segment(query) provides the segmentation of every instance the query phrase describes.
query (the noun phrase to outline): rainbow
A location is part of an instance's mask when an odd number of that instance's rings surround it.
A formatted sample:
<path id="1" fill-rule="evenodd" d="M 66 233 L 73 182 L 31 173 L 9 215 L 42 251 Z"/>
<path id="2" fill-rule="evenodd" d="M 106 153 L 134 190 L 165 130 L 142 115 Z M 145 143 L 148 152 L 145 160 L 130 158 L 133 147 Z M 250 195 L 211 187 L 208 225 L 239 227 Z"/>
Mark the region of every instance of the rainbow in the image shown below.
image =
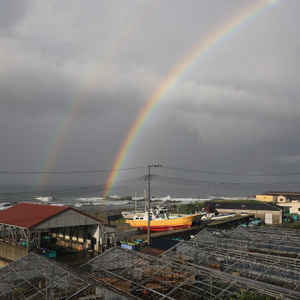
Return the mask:
<path id="1" fill-rule="evenodd" d="M 106 184 L 105 195 L 109 195 L 118 177 L 119 171 L 122 167 L 133 144 L 159 105 L 174 88 L 179 81 L 186 75 L 193 66 L 224 41 L 242 27 L 251 21 L 279 1 L 273 0 L 263 0 L 261 1 L 255 1 L 255 5 L 252 5 L 241 14 L 230 20 L 225 25 L 219 26 L 219 29 L 214 32 L 204 40 L 202 40 L 189 52 L 175 66 L 169 73 L 154 92 L 141 110 L 131 127 L 121 146 L 121 147 L 113 164 L 112 170 L 109 175 Z"/>
<path id="2" fill-rule="evenodd" d="M 37 178 L 36 186 L 40 187 L 44 185 L 48 182 L 48 178 L 51 173 L 51 168 L 58 156 L 64 143 L 64 141 L 72 125 L 74 119 L 78 114 L 87 96 L 96 84 L 102 74 L 104 74 L 103 69 L 106 60 L 110 60 L 121 50 L 123 45 L 127 40 L 130 35 L 138 27 L 140 23 L 145 17 L 148 14 L 155 8 L 159 1 L 149 1 L 138 5 L 134 10 L 132 10 L 130 15 L 128 15 L 127 20 L 111 39 L 107 46 L 102 52 L 101 59 L 94 70 L 90 74 L 85 81 L 82 88 L 78 92 L 74 99 L 70 102 L 65 111 L 64 116 L 59 124 L 58 124 L 52 139 L 49 144 L 45 158 L 40 169 L 43 171 L 37 173 L 43 174 Z"/>

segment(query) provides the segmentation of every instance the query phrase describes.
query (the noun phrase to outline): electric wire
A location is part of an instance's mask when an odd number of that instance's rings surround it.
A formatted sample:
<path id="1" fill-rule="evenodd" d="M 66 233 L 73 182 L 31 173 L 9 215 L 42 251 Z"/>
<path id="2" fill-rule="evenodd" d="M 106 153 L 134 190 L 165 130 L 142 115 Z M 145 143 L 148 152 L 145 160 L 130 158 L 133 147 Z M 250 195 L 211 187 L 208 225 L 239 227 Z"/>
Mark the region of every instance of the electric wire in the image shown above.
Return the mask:
<path id="1" fill-rule="evenodd" d="M 0 170 L 0 174 L 5 175 L 22 175 L 51 174 L 55 174 L 59 175 L 60 174 L 64 175 L 69 174 L 82 174 L 97 173 L 114 172 L 134 170 L 143 169 L 150 167 L 148 166 L 141 166 L 137 167 L 126 168 L 114 169 L 90 170 L 81 170 L 59 171 L 20 171 Z M 177 171 L 194 173 L 205 174 L 215 175 L 236 176 L 254 176 L 252 177 L 261 176 L 295 176 L 300 175 L 300 172 L 288 173 L 243 173 L 221 172 L 213 171 L 199 170 L 195 170 L 183 168 L 170 167 L 166 166 L 159 166 L 163 169 Z"/>
<path id="2" fill-rule="evenodd" d="M 194 170 L 182 168 L 176 168 L 172 167 L 162 166 L 162 168 L 170 170 L 188 172 L 206 174 L 217 175 L 236 176 L 254 176 L 252 177 L 261 176 L 293 176 L 300 175 L 300 172 L 290 173 L 238 173 L 222 172 L 210 171 L 198 170 Z"/>
<path id="3" fill-rule="evenodd" d="M 149 175 L 144 175 L 142 176 L 136 177 L 120 181 L 95 185 L 81 186 L 75 186 L 62 188 L 38 190 L 11 192 L 0 192 L 0 201 L 2 202 L 8 199 L 18 202 L 24 201 L 30 198 L 35 198 L 49 196 L 57 198 L 64 197 L 79 197 L 89 195 L 96 195 L 101 198 L 109 185 L 110 192 L 117 190 L 136 187 L 140 190 L 143 185 L 146 185 L 149 178 Z M 265 189 L 273 187 L 282 188 L 287 187 L 291 188 L 300 186 L 300 181 L 266 182 L 235 182 L 217 181 L 213 180 L 209 181 L 205 180 L 178 178 L 151 174 L 150 179 L 152 181 L 167 184 L 171 184 L 190 187 L 203 188 L 209 188 L 254 189 Z M 258 174 L 236 173 L 225 173 L 206 171 L 201 171 L 179 168 L 166 167 L 162 166 L 161 168 L 168 170 L 193 173 L 198 174 L 247 176 L 282 176 L 299 175 L 300 173 L 288 173 Z M 125 171 L 149 168 L 146 166 L 140 167 L 126 168 L 114 170 L 73 171 L 45 172 L 22 172 L 0 171 L 0 174 L 6 175 L 11 174 L 60 174 L 64 175 L 71 174 L 80 174 L 118 171 Z"/>
<path id="4" fill-rule="evenodd" d="M 249 182 L 245 183 L 227 182 L 207 181 L 187 179 L 170 177 L 162 176 L 154 175 L 156 176 L 151 176 L 151 180 L 158 182 L 172 184 L 187 186 L 203 187 L 226 188 L 244 189 L 255 188 L 260 188 L 275 187 L 273 186 L 280 187 L 294 187 L 300 185 L 300 181 L 275 182 L 269 183 L 251 183 Z"/>
<path id="5" fill-rule="evenodd" d="M 134 170 L 145 168 L 145 166 L 141 167 L 123 168 L 117 169 L 113 169 L 93 170 L 81 170 L 61 171 L 16 171 L 0 170 L 0 174 L 4 174 L 9 175 L 11 174 L 16 175 L 24 175 L 29 174 L 27 175 L 46 174 L 81 174 L 96 173 L 115 172 L 123 171 Z"/>

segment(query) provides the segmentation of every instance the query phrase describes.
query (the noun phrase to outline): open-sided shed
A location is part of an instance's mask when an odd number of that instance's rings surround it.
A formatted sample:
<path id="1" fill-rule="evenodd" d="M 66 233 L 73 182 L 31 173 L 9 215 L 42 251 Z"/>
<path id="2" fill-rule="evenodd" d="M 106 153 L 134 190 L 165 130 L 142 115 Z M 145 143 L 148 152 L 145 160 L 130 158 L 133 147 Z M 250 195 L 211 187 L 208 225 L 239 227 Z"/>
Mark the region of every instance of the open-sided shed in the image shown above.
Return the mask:
<path id="1" fill-rule="evenodd" d="M 59 206 L 38 204 L 26 203 L 20 203 L 8 209 L 0 212 L 0 256 L 12 260 L 18 258 L 34 249 L 45 247 L 51 241 L 63 246 L 72 248 L 93 249 L 100 252 L 108 242 L 114 244 L 116 231 L 114 227 L 104 225 L 103 222 L 84 213 L 67 206 Z M 17 250 L 15 246 L 20 246 Z"/>

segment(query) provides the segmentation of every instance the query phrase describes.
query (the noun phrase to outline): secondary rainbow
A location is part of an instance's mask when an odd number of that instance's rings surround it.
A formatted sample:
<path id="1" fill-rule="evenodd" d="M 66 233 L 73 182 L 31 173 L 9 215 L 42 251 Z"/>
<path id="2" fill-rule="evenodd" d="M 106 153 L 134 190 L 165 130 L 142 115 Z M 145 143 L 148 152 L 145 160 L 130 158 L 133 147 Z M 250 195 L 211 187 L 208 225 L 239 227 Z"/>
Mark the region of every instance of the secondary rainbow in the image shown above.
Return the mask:
<path id="1" fill-rule="evenodd" d="M 191 51 L 187 53 L 179 63 L 173 68 L 147 101 L 135 120 L 121 146 L 121 147 L 113 164 L 112 170 L 109 175 L 106 184 L 105 195 L 109 195 L 118 177 L 119 171 L 122 167 L 135 141 L 144 127 L 145 127 L 151 116 L 166 97 L 176 85 L 196 63 L 204 57 L 226 39 L 243 26 L 261 14 L 273 5 L 280 1 L 256 1 L 254 5 L 246 9 L 243 13 L 236 16 L 230 20 L 225 24 L 223 24 L 209 36 L 205 40 L 201 40 Z"/>
<path id="2" fill-rule="evenodd" d="M 120 26 L 120 30 L 113 36 L 107 46 L 102 53 L 101 58 L 97 65 L 89 75 L 85 81 L 82 88 L 78 92 L 76 96 L 70 102 L 65 111 L 64 116 L 61 121 L 57 126 L 52 139 L 49 143 L 49 147 L 42 165 L 40 175 L 37 179 L 37 183 L 36 185 L 40 187 L 47 184 L 49 175 L 51 172 L 51 167 L 57 159 L 62 148 L 65 140 L 74 120 L 88 95 L 99 79 L 105 72 L 103 72 L 103 65 L 107 60 L 111 60 L 122 48 L 122 47 L 132 33 L 139 25 L 146 15 L 154 9 L 159 2 L 157 0 L 138 4 L 128 16 L 125 23 Z"/>

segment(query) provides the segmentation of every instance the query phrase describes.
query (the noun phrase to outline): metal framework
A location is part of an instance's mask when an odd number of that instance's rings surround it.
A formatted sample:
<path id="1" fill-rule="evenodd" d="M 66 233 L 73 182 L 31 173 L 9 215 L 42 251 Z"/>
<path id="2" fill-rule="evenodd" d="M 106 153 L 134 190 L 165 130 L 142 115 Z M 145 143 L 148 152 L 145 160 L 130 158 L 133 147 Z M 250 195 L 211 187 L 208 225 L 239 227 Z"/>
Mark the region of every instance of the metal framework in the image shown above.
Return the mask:
<path id="1" fill-rule="evenodd" d="M 40 248 L 41 246 L 41 234 L 42 230 L 30 229 L 11 225 L 1 224 L 0 225 L 0 241 L 14 245 L 19 246 L 26 247 L 28 252 L 34 248 Z"/>
<path id="2" fill-rule="evenodd" d="M 30 252 L 29 254 L 19 259 L 0 269 L 0 299 L 10 300 L 11 299 L 75 299 L 79 295 L 87 295 L 91 293 L 91 284 L 81 278 L 72 270 L 66 267 L 55 264 L 51 261 L 39 255 Z"/>
<path id="3" fill-rule="evenodd" d="M 235 231 L 226 231 L 209 229 L 205 229 L 188 242 L 184 241 L 176 245 L 167 251 L 163 253 L 163 256 L 176 261 L 183 260 L 197 266 L 203 266 L 215 269 L 227 274 L 231 274 L 248 279 L 254 280 L 258 282 L 270 284 L 274 286 L 274 293 L 273 297 L 280 297 L 280 293 L 275 292 L 277 286 L 286 289 L 284 295 L 293 295 L 296 299 L 300 298 L 300 258 L 299 260 L 300 248 L 299 246 L 300 238 L 299 232 L 273 229 L 246 229 L 242 227 L 238 227 Z"/>
<path id="4" fill-rule="evenodd" d="M 300 258 L 300 232 L 292 230 L 284 230 L 273 228 L 269 228 L 262 229 L 258 228 L 250 229 L 240 226 L 233 231 L 229 231 L 208 229 L 204 229 L 193 238 L 190 242 L 215 247 L 230 250 L 234 249 L 240 251 L 262 253 L 272 256 L 281 256 L 293 258 L 295 260 Z"/>
<path id="5" fill-rule="evenodd" d="M 273 228 L 263 229 L 238 227 L 235 231 L 227 231 L 211 229 L 205 229 L 200 232 L 191 240 L 180 242 L 157 258 L 137 251 L 132 251 L 116 246 L 104 252 L 81 266 L 77 271 L 51 261 L 41 256 L 31 253 L 0 269 L 0 300 L 19 299 L 87 299 L 97 299 L 97 289 L 103 291 L 107 291 L 118 295 L 118 299 L 144 299 L 148 300 L 165 299 L 229 299 L 242 291 L 272 297 L 272 299 L 300 299 L 300 233 L 296 231 L 281 230 Z M 91 290 L 96 290 L 96 295 L 92 295 Z M 102 291 L 102 299 L 107 299 Z"/>
<path id="6" fill-rule="evenodd" d="M 227 273 L 219 271 L 210 267 L 193 264 L 185 261 L 183 257 L 174 259 L 170 259 L 170 257 L 155 257 L 118 247 L 114 247 L 81 266 L 80 270 L 90 274 L 99 281 L 104 282 L 140 299 L 229 299 L 241 291 L 251 292 L 276 298 L 282 298 L 283 295 L 288 295 L 300 297 L 300 293 L 285 288 L 279 287 L 260 281 L 242 277 L 235 274 Z"/>

